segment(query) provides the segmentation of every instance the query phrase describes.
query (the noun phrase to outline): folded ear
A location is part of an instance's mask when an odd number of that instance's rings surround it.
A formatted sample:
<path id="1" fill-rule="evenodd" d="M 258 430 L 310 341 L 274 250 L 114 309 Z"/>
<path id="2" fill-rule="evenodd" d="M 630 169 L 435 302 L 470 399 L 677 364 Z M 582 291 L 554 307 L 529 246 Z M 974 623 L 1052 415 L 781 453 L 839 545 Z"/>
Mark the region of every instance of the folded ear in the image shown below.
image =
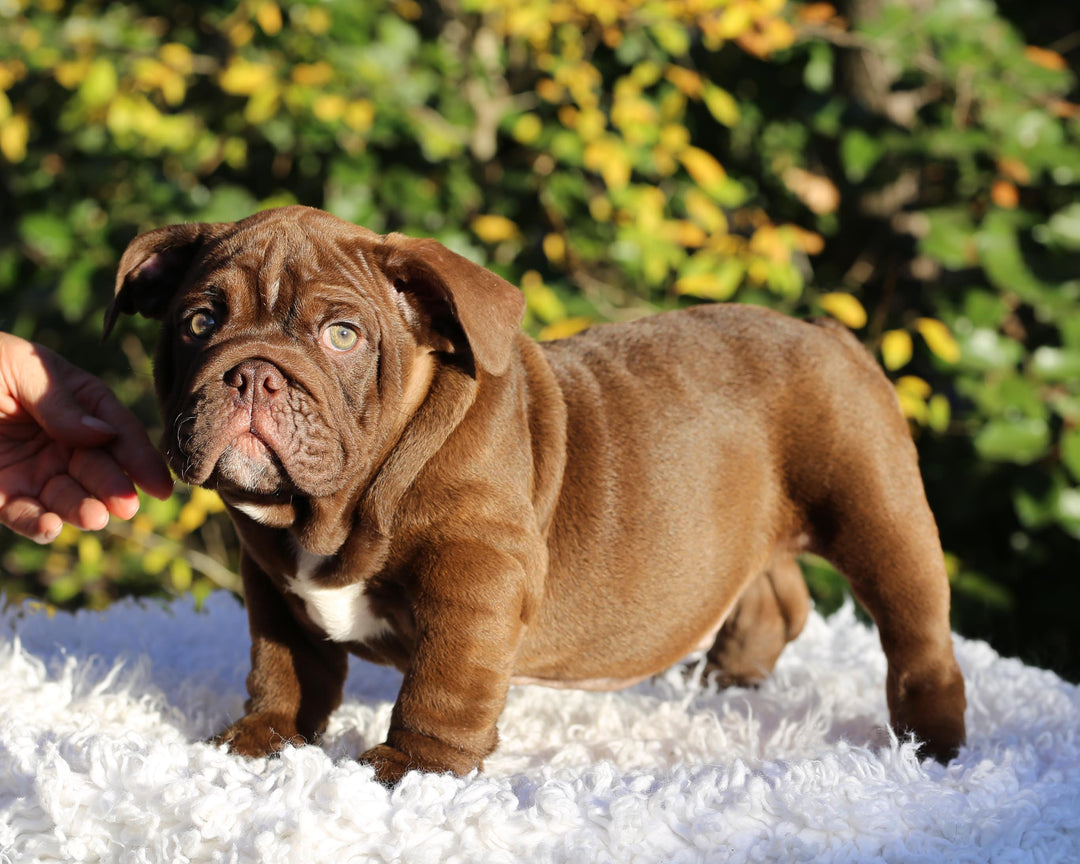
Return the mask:
<path id="1" fill-rule="evenodd" d="M 120 313 L 139 314 L 153 318 L 161 318 L 171 299 L 182 284 L 187 273 L 198 254 L 210 240 L 219 235 L 229 223 L 198 223 L 166 226 L 140 235 L 131 241 L 123 254 L 118 268 L 113 299 L 106 312 L 103 338 L 108 336 Z"/>
<path id="2" fill-rule="evenodd" d="M 464 341 L 477 366 L 494 375 L 502 374 L 508 366 L 514 339 L 525 311 L 525 300 L 522 292 L 504 279 L 448 249 L 435 240 L 410 238 L 399 234 L 389 234 L 375 249 L 377 263 L 396 289 L 409 317 L 422 316 L 436 334 L 448 338 L 456 348 Z"/>

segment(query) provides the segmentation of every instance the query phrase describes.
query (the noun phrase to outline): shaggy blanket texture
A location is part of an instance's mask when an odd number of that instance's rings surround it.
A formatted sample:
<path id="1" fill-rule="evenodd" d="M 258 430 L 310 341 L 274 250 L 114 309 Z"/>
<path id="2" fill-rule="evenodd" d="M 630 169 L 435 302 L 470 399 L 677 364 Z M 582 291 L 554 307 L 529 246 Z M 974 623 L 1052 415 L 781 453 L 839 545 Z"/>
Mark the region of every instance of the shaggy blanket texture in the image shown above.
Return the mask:
<path id="1" fill-rule="evenodd" d="M 886 665 L 874 631 L 859 623 L 849 606 L 827 620 L 815 614 L 763 687 L 720 691 L 675 671 L 625 691 L 604 694 L 514 687 L 500 725 L 501 743 L 482 772 L 465 778 L 412 774 L 391 792 L 373 782 L 371 770 L 351 758 L 383 737 L 400 679 L 394 672 L 354 660 L 344 705 L 333 717 L 321 747 L 289 749 L 276 759 L 245 761 L 201 741 L 242 713 L 248 646 L 245 612 L 232 598 L 217 594 L 199 612 L 181 601 L 170 607 L 123 602 L 102 613 L 50 616 L 30 605 L 4 614 L 0 630 L 0 862 L 451 862 L 1057 862 L 1080 861 L 1080 690 L 1045 671 L 1001 658 L 983 642 L 955 640 L 968 687 L 968 745 L 948 768 L 919 760 L 911 744 L 889 736 L 883 686 Z"/>

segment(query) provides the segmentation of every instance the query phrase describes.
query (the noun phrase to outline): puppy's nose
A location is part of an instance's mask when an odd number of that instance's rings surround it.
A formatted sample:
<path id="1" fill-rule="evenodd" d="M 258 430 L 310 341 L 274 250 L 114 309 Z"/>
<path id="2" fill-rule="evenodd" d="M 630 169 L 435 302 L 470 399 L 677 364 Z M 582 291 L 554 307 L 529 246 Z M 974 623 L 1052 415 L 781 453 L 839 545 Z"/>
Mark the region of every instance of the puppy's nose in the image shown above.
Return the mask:
<path id="1" fill-rule="evenodd" d="M 227 372 L 224 377 L 225 383 L 236 390 L 244 400 L 259 401 L 272 398 L 287 387 L 287 382 L 281 371 L 274 364 L 258 359 L 251 359 L 237 365 Z"/>

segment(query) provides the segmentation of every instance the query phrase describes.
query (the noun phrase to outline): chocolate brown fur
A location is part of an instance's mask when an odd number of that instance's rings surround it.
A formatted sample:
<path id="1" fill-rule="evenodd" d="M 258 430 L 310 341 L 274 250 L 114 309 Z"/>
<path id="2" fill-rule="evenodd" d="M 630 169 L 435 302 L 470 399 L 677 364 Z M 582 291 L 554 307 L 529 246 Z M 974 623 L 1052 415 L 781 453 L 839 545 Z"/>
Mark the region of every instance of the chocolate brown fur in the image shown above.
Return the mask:
<path id="1" fill-rule="evenodd" d="M 142 312 L 164 320 L 154 373 L 167 430 L 164 450 L 181 479 L 220 491 L 243 542 L 242 572 L 253 643 L 247 714 L 219 736 L 236 753 L 255 756 L 316 738 L 341 700 L 349 652 L 402 669 L 404 679 L 386 742 L 360 755 L 388 783 L 410 769 L 467 773 L 494 749 L 508 686 L 517 679 L 562 686 L 617 687 L 659 672 L 700 647 L 725 683 L 760 681 L 804 622 L 810 602 L 793 556 L 811 550 L 839 567 L 878 625 L 888 662 L 887 693 L 892 725 L 918 735 L 930 755 L 947 760 L 964 741 L 964 686 L 951 647 L 948 585 L 937 530 L 923 493 L 914 447 L 890 384 L 851 335 L 742 305 L 701 306 L 625 324 L 598 326 L 569 339 L 537 345 L 518 331 L 524 298 L 505 281 L 432 241 L 377 235 L 315 210 L 293 207 L 264 212 L 236 224 L 171 226 L 135 238 L 122 259 L 108 328 L 120 312 Z M 355 346 L 341 350 L 351 337 L 326 326 L 341 321 L 358 334 Z"/>

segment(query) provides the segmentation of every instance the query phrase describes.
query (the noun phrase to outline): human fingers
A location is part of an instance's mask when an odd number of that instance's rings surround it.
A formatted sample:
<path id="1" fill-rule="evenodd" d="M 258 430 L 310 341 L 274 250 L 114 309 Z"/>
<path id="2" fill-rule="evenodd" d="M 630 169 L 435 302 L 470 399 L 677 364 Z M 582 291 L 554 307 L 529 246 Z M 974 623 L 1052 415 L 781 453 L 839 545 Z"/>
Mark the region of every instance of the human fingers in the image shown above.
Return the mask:
<path id="1" fill-rule="evenodd" d="M 63 524 L 59 515 L 49 512 L 38 500 L 28 497 L 21 497 L 8 500 L 0 508 L 0 523 L 19 534 L 41 544 L 52 542 L 59 534 Z"/>
<path id="2" fill-rule="evenodd" d="M 111 515 L 124 519 L 129 519 L 137 512 L 139 505 L 138 495 L 131 480 L 109 451 L 101 449 L 80 449 L 73 453 L 68 465 L 68 473 L 91 496 L 102 502 Z"/>
<path id="3" fill-rule="evenodd" d="M 108 449 L 115 461 L 134 483 L 156 498 L 164 500 L 173 493 L 173 480 L 161 455 L 151 442 L 142 424 L 108 389 L 101 385 L 105 392 L 98 394 L 93 415 L 118 432 Z"/>
<path id="4" fill-rule="evenodd" d="M 25 412 L 52 438 L 70 446 L 102 446 L 117 435 L 116 431 L 105 421 L 87 412 L 75 396 L 75 389 L 95 380 L 92 376 L 42 346 L 2 334 L 5 338 L 3 344 L 3 379 L 5 388 L 19 410 Z"/>
<path id="5" fill-rule="evenodd" d="M 72 477 L 66 474 L 59 474 L 47 480 L 38 497 L 43 506 L 60 517 L 64 521 L 84 530 L 98 530 L 104 528 L 109 519 L 109 512 L 105 505 L 94 497 Z"/>

